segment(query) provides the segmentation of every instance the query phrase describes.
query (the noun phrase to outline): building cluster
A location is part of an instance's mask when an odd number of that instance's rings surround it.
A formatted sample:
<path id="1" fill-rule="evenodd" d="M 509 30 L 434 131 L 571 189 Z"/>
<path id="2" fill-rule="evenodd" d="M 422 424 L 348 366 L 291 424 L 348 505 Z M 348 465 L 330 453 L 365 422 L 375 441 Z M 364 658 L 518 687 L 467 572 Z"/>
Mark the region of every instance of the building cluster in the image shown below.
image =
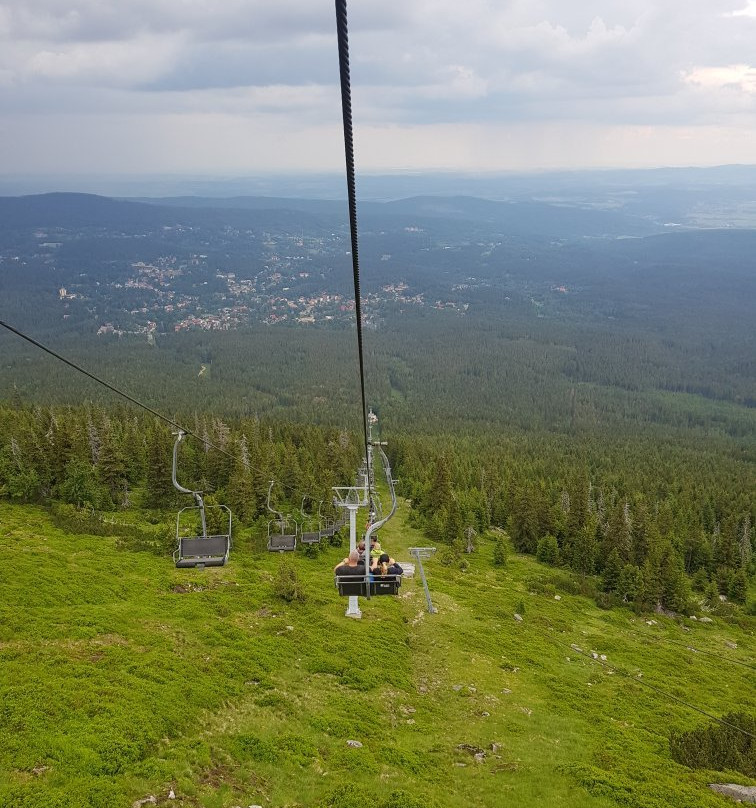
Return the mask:
<path id="1" fill-rule="evenodd" d="M 250 260 L 251 267 L 229 269 L 213 266 L 213 258 L 206 254 L 193 253 L 184 258 L 168 254 L 148 261 L 140 260 L 125 265 L 122 271 L 110 273 L 111 281 L 95 281 L 94 273 L 84 274 L 59 289 L 58 296 L 67 305 L 83 304 L 103 314 L 98 335 L 150 334 L 155 331 L 230 330 L 255 322 L 270 324 L 288 322 L 306 324 L 354 319 L 355 302 L 348 295 L 324 291 L 334 273 L 333 262 L 344 260 L 343 242 L 333 233 L 331 239 L 306 239 L 302 236 L 275 238 L 268 236 L 262 242 L 263 254 Z M 414 294 L 404 279 L 381 286 L 380 291 L 367 293 L 363 298 L 363 315 L 366 326 L 376 329 L 382 321 L 385 307 L 424 307 L 426 303 L 424 293 Z M 437 300 L 431 307 L 463 310 L 462 305 Z M 383 260 L 390 260 L 390 254 L 384 254 Z"/>

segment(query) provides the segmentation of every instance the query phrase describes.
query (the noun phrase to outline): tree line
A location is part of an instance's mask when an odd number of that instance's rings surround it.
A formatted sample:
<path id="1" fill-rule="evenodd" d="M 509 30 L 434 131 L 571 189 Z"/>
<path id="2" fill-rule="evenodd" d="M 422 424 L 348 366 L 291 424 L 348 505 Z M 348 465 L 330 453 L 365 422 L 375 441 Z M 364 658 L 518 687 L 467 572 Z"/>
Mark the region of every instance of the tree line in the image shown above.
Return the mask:
<path id="1" fill-rule="evenodd" d="M 174 439 L 170 426 L 151 415 L 126 407 L 107 408 L 87 403 L 74 407 L 26 406 L 18 401 L 0 405 L 0 496 L 21 502 L 40 503 L 59 501 L 81 508 L 107 511 L 137 507 L 161 510 L 187 503 L 172 485 L 172 458 Z M 332 515 L 331 486 L 349 484 L 359 461 L 358 443 L 350 433 L 333 428 L 259 420 L 255 418 L 227 421 L 216 415 L 196 414 L 179 420 L 200 439 L 189 437 L 180 446 L 177 477 L 184 486 L 209 493 L 207 501 L 228 505 L 239 524 L 250 524 L 267 513 L 268 482 L 276 480 L 273 504 L 280 511 L 299 514 L 304 500 L 304 511 L 314 519 L 321 501 L 323 515 Z"/>
<path id="2" fill-rule="evenodd" d="M 642 438 L 611 441 L 604 436 L 578 439 L 525 432 L 482 441 L 471 438 L 403 436 L 391 442 L 390 451 L 401 494 L 411 499 L 413 523 L 434 539 L 459 552 L 475 548 L 475 538 L 492 526 L 507 531 L 515 550 L 582 576 L 600 575 L 601 603 L 628 602 L 643 608 L 659 605 L 677 611 L 686 611 L 695 589 L 711 607 L 717 607 L 721 596 L 740 604 L 746 601 L 750 576 L 754 576 L 754 467 L 748 458 L 721 451 L 716 444 L 661 442 Z"/>

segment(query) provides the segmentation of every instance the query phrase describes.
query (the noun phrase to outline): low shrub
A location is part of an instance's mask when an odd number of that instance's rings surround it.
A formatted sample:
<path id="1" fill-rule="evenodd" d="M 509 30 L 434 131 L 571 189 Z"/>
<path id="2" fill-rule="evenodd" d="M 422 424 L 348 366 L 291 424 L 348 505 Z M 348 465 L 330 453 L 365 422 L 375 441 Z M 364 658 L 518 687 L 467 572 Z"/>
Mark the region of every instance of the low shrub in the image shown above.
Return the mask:
<path id="1" fill-rule="evenodd" d="M 236 736 L 233 740 L 232 744 L 235 757 L 241 760 L 253 760 L 258 762 L 271 763 L 275 763 L 280 759 L 280 754 L 278 750 L 271 742 L 250 734 L 242 734 Z"/>
<path id="2" fill-rule="evenodd" d="M 671 755 L 677 762 L 689 767 L 720 771 L 729 770 L 737 771 L 751 778 L 756 778 L 756 717 L 743 713 L 731 713 L 724 716 L 722 720 L 727 723 L 715 723 L 708 726 L 686 732 L 672 732 L 669 739 Z"/>
<path id="3" fill-rule="evenodd" d="M 307 598 L 305 590 L 294 565 L 288 557 L 284 556 L 282 559 L 273 581 L 273 590 L 275 595 L 288 602 L 305 602 Z"/>

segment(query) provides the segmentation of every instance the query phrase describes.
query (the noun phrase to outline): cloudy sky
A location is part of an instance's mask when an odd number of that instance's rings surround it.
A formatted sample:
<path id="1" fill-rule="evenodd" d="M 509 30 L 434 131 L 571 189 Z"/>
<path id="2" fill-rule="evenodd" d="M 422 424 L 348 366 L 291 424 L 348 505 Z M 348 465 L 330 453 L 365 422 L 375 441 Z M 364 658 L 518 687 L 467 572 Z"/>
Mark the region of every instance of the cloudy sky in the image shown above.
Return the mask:
<path id="1" fill-rule="evenodd" d="M 439 169 L 474 171 L 756 163 L 756 0 L 365 0 L 351 0 L 349 15 L 356 153 L 359 170 L 373 172 Z M 265 172 L 343 170 L 334 6 L 328 0 L 0 0 L 0 173 L 175 173 L 237 175 Z"/>

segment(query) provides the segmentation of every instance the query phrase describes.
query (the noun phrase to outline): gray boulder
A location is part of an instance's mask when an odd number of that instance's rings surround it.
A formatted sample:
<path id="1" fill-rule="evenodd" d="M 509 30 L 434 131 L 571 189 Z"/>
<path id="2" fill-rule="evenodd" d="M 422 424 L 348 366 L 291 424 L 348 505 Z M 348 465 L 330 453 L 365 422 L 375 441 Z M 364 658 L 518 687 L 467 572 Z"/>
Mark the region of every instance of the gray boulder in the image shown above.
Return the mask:
<path id="1" fill-rule="evenodd" d="M 710 784 L 709 787 L 716 792 L 729 797 L 739 802 L 744 803 L 756 804 L 756 787 L 752 786 L 744 786 L 736 784 Z"/>

